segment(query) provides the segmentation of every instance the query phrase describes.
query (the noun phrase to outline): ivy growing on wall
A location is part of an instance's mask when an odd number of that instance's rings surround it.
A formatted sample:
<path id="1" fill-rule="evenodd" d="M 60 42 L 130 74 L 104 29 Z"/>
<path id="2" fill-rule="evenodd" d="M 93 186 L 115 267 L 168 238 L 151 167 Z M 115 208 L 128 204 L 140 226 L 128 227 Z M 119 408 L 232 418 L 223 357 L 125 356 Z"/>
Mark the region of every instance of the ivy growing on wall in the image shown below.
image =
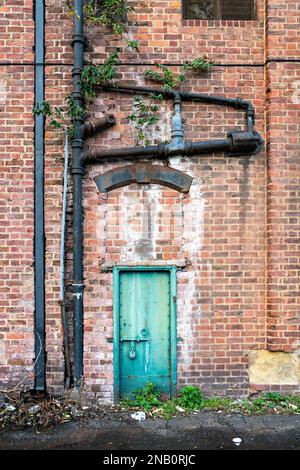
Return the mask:
<path id="1" fill-rule="evenodd" d="M 84 17 L 87 24 L 105 27 L 114 34 L 122 35 L 126 30 L 128 13 L 134 11 L 133 7 L 128 4 L 127 0 L 86 0 L 84 7 Z M 116 77 L 121 49 L 117 47 L 101 65 L 89 64 L 83 68 L 81 76 L 81 84 L 85 100 L 85 105 L 90 104 L 96 96 L 97 87 L 109 82 L 117 86 Z M 160 119 L 158 101 L 163 100 L 163 95 L 158 92 L 145 100 L 139 96 L 135 97 L 133 103 L 133 111 L 128 117 L 136 132 L 136 145 L 146 145 L 150 144 L 149 136 L 151 127 L 155 126 Z M 178 87 L 187 80 L 188 73 L 201 73 L 209 71 L 213 66 L 213 61 L 207 57 L 203 56 L 184 63 L 179 74 L 174 73 L 170 68 L 160 64 L 156 64 L 156 70 L 150 69 L 146 70 L 144 74 L 146 79 L 160 84 L 162 91 L 169 91 Z M 71 138 L 74 133 L 73 120 L 79 117 L 86 118 L 86 111 L 76 104 L 72 96 L 67 96 L 65 105 L 59 106 L 52 106 L 49 102 L 45 101 L 33 110 L 34 114 L 38 115 L 42 114 L 49 119 L 50 125 L 56 128 L 69 128 Z M 130 50 L 139 51 L 139 41 L 134 38 L 126 41 L 126 45 Z M 71 15 L 77 15 L 73 0 L 65 0 Z"/>
<path id="2" fill-rule="evenodd" d="M 212 69 L 214 65 L 214 61 L 205 56 L 202 57 L 196 58 L 191 61 L 184 64 L 183 68 L 185 72 L 192 71 L 199 72 L 197 73 L 207 72 Z"/>
<path id="3" fill-rule="evenodd" d="M 72 138 L 74 134 L 73 120 L 80 118 L 80 117 L 84 119 L 86 116 L 85 110 L 80 107 L 73 98 L 72 96 L 67 96 L 66 100 L 66 104 L 63 106 L 52 106 L 48 101 L 44 101 L 39 105 L 33 109 L 33 115 L 43 115 L 48 118 L 49 118 L 51 126 L 58 129 L 64 128 L 68 128 L 70 137 Z"/>
<path id="4" fill-rule="evenodd" d="M 162 101 L 164 95 L 160 94 L 151 94 L 146 102 L 141 96 L 135 96 L 133 103 L 133 112 L 128 116 L 128 120 L 132 123 L 136 131 L 136 146 L 146 146 L 152 143 L 149 137 L 147 136 L 149 129 L 157 124 L 161 117 L 159 111 L 158 101 Z"/>
<path id="5" fill-rule="evenodd" d="M 146 70 L 144 74 L 145 78 L 152 81 L 162 84 L 162 89 L 165 91 L 169 91 L 177 88 L 183 82 L 187 80 L 187 73 L 190 71 L 194 71 L 198 73 L 208 72 L 213 66 L 213 61 L 208 58 L 209 57 L 204 56 L 193 60 L 184 64 L 181 73 L 177 75 L 169 68 L 161 64 L 157 64 L 157 68 L 161 71 L 157 71 L 150 69 Z"/>
<path id="6" fill-rule="evenodd" d="M 89 0 L 85 3 L 83 12 L 87 24 L 91 24 L 100 26 L 104 26 L 116 34 L 122 34 L 125 30 L 127 22 L 127 16 L 129 12 L 134 11 L 133 7 L 128 5 L 127 0 Z M 69 9 L 70 13 L 76 15 L 77 13 L 74 8 L 74 3 L 70 0 L 66 0 L 66 3 Z"/>
<path id="7" fill-rule="evenodd" d="M 115 77 L 117 73 L 117 66 L 119 58 L 120 52 L 120 48 L 116 48 L 111 55 L 107 58 L 103 64 L 99 65 L 90 64 L 85 66 L 82 71 L 81 78 L 81 86 L 85 97 L 90 103 L 95 97 L 96 91 L 96 87 L 112 81 Z"/>
<path id="8" fill-rule="evenodd" d="M 103 64 L 99 65 L 89 64 L 83 68 L 81 76 L 81 85 L 85 100 L 85 105 L 92 102 L 96 94 L 96 87 L 104 84 L 113 80 L 117 73 L 117 64 L 119 59 L 120 49 L 116 48 Z M 58 129 L 65 128 L 69 128 L 69 134 L 71 138 L 74 134 L 73 120 L 77 119 L 79 117 L 86 118 L 86 111 L 77 104 L 71 95 L 67 96 L 65 105 L 61 106 L 52 106 L 48 101 L 44 101 L 39 105 L 33 109 L 33 115 L 43 115 L 49 119 L 49 125 Z"/>
<path id="9" fill-rule="evenodd" d="M 160 70 L 160 72 L 151 70 L 149 69 L 145 71 L 144 75 L 146 79 L 162 84 L 162 88 L 164 91 L 168 91 L 172 89 L 176 89 L 181 82 L 185 81 L 185 74 L 181 73 L 178 75 L 174 74 L 169 68 L 163 65 L 159 64 L 157 66 Z"/>

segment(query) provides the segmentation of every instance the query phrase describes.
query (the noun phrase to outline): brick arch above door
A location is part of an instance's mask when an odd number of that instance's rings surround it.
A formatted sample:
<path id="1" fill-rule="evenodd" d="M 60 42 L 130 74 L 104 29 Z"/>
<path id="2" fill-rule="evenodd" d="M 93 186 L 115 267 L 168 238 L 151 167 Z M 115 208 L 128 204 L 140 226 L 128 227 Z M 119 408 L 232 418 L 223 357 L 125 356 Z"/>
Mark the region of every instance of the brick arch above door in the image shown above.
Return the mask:
<path id="1" fill-rule="evenodd" d="M 144 184 L 158 184 L 169 187 L 183 193 L 188 193 L 193 180 L 194 179 L 187 174 L 169 167 L 149 164 L 134 164 L 115 168 L 98 175 L 94 179 L 99 192 L 107 192 L 133 183 Z"/>

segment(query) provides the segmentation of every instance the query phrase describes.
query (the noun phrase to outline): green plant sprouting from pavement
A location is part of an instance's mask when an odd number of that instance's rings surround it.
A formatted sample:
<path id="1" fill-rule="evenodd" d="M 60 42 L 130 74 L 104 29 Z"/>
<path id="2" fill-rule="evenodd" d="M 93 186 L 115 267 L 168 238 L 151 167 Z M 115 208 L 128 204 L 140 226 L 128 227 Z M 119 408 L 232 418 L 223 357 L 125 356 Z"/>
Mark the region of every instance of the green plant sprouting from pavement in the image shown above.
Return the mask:
<path id="1" fill-rule="evenodd" d="M 200 389 L 194 386 L 189 385 L 180 389 L 178 393 L 179 401 L 180 406 L 181 406 L 187 410 L 192 410 L 201 408 L 201 407 L 203 403 L 203 394 Z"/>
<path id="2" fill-rule="evenodd" d="M 162 392 L 153 383 L 149 382 L 144 388 L 141 388 L 134 391 L 131 396 L 125 398 L 122 402 L 123 406 L 131 408 L 140 408 L 147 412 L 152 412 L 155 408 L 161 411 L 161 415 L 168 418 L 175 414 L 178 414 L 178 410 L 185 411 L 192 411 L 201 409 L 203 402 L 203 395 L 200 389 L 191 385 L 182 388 L 178 393 L 177 398 L 165 401 L 161 400 Z"/>
<path id="3" fill-rule="evenodd" d="M 135 390 L 132 397 L 129 397 L 123 400 L 123 405 L 129 407 L 137 407 L 141 408 L 146 411 L 150 411 L 152 408 L 160 405 L 160 401 L 161 393 L 159 389 L 152 383 L 148 382 L 144 388 L 139 389 Z"/>
<path id="4" fill-rule="evenodd" d="M 270 414 L 300 414 L 300 397 L 293 395 L 283 395 L 279 393 L 271 392 L 262 394 L 255 398 L 251 398 L 236 399 L 228 397 L 217 397 L 205 398 L 199 388 L 194 386 L 189 385 L 180 389 L 176 397 L 169 400 L 162 400 L 163 395 L 155 385 L 148 383 L 144 388 L 134 391 L 130 397 L 126 397 L 122 402 L 123 407 L 131 409 L 141 409 L 145 411 L 150 418 L 161 417 L 165 419 L 169 419 L 179 414 L 187 414 L 191 412 L 206 411 L 221 411 L 230 413 L 237 412 L 247 415 Z"/>

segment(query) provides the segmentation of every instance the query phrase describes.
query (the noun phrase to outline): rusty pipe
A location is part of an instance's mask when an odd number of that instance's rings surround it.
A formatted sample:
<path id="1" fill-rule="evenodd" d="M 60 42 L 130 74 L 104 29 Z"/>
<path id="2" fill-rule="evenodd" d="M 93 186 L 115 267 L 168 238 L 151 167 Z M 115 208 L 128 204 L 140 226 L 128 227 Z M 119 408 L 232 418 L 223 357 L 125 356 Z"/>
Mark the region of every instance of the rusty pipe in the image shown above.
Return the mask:
<path id="1" fill-rule="evenodd" d="M 231 155 L 237 155 L 258 153 L 262 145 L 262 140 L 259 134 L 255 132 L 241 131 L 229 132 L 226 139 L 218 139 L 207 141 L 200 141 L 192 142 L 186 141 L 176 146 L 173 143 L 169 144 L 161 144 L 156 146 L 119 148 L 108 150 L 101 150 L 93 149 L 83 158 L 83 165 L 107 159 L 131 159 L 156 158 L 166 158 L 179 155 L 186 156 L 194 156 L 207 153 L 220 151 L 227 152 Z"/>
<path id="2" fill-rule="evenodd" d="M 182 101 L 191 101 L 215 104 L 217 105 L 233 107 L 237 109 L 242 109 L 246 110 L 246 116 L 247 128 L 249 131 L 253 130 L 255 119 L 255 111 L 251 102 L 240 98 L 230 98 L 214 95 L 203 94 L 191 92 L 186 92 L 175 90 L 165 90 L 154 88 L 129 85 L 120 85 L 109 84 L 105 85 L 102 85 L 98 88 L 104 91 L 126 93 L 134 94 L 138 93 L 143 94 L 159 94 L 163 95 L 165 99 L 174 99 L 176 95 L 180 97 Z"/>
<path id="3" fill-rule="evenodd" d="M 105 116 L 96 120 L 90 120 L 86 121 L 82 127 L 82 138 L 84 139 L 89 137 L 109 127 L 114 125 L 116 121 L 114 115 L 109 115 Z"/>

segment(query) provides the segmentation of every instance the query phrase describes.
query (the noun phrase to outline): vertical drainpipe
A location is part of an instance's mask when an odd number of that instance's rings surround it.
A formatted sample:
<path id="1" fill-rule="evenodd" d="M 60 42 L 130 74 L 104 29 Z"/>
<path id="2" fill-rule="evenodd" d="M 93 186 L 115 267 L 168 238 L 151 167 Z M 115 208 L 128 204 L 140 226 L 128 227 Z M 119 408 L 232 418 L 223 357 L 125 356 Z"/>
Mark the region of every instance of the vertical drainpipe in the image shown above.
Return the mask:
<path id="1" fill-rule="evenodd" d="M 35 358 L 34 367 L 35 381 L 34 388 L 38 391 L 45 391 L 46 387 L 46 375 L 45 370 L 46 362 L 45 339 L 45 245 L 44 222 L 44 125 L 45 119 L 43 115 L 35 116 L 34 121 L 35 125 L 34 130 L 34 252 L 35 300 L 34 326 L 35 346 Z M 44 98 L 44 86 L 45 74 L 44 70 L 45 50 L 45 4 L 44 0 L 35 0 L 34 5 L 35 33 L 35 107 L 43 102 Z"/>
<path id="2" fill-rule="evenodd" d="M 65 141 L 65 162 L 64 169 L 63 192 L 62 212 L 61 231 L 60 261 L 60 296 L 59 301 L 61 308 L 61 313 L 63 336 L 65 367 L 65 388 L 70 388 L 71 374 L 71 368 L 70 353 L 68 335 L 68 326 L 65 295 L 65 246 L 66 224 L 67 199 L 68 185 L 69 144 L 69 130 L 66 128 Z"/>
<path id="3" fill-rule="evenodd" d="M 72 165 L 73 191 L 73 304 L 74 326 L 74 385 L 78 389 L 82 386 L 83 372 L 83 220 L 82 197 L 82 179 L 84 172 L 84 168 L 82 164 L 83 146 L 83 138 L 82 133 L 83 117 L 79 117 L 74 120 L 74 137 L 72 143 L 72 152 L 73 156 Z M 83 64 L 84 43 L 83 28 L 83 0 L 74 0 L 74 25 L 73 48 L 74 65 L 72 70 L 73 84 L 73 90 L 72 97 L 77 105 L 83 108 L 83 96 L 80 83 Z"/>

